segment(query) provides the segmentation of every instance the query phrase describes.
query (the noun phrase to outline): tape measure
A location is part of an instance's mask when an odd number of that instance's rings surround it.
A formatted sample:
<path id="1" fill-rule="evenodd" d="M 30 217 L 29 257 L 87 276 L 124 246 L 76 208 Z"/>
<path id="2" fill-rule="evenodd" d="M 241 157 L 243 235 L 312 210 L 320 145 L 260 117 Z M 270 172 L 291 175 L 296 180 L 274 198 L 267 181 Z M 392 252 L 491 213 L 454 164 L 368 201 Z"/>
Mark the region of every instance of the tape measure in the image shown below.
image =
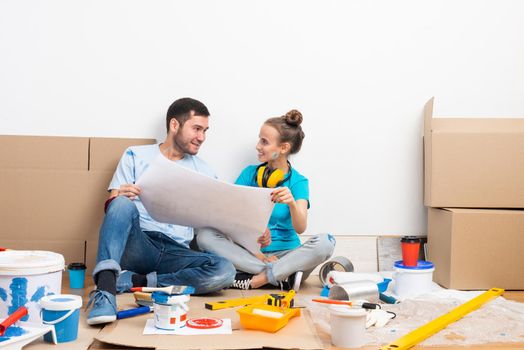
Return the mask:
<path id="1" fill-rule="evenodd" d="M 467 314 L 479 308 L 479 307 L 504 293 L 504 289 L 493 288 L 465 303 L 460 305 L 449 312 L 433 320 L 391 343 L 380 348 L 380 350 L 405 350 L 410 348 L 448 326 L 450 324 L 458 320 Z"/>
<path id="2" fill-rule="evenodd" d="M 333 271 L 354 272 L 354 267 L 350 260 L 342 256 L 338 256 L 331 259 L 322 265 L 319 271 L 319 277 L 321 282 L 323 286 L 327 286 L 327 276 L 329 272 Z"/>
<path id="3" fill-rule="evenodd" d="M 278 307 L 286 308 L 290 308 L 294 306 L 294 301 L 295 291 L 293 290 L 288 291 L 290 292 L 285 293 L 273 294 L 269 294 L 269 296 L 267 300 L 267 304 L 270 305 Z"/>

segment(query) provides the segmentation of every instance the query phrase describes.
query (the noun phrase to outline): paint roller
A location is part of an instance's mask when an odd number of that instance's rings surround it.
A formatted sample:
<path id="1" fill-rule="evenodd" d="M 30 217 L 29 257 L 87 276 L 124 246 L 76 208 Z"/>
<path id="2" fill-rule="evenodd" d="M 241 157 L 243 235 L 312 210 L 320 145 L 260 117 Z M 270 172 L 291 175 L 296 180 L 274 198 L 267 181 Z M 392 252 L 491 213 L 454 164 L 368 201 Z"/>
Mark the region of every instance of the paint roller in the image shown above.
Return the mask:
<path id="1" fill-rule="evenodd" d="M 6 330 L 12 325 L 16 322 L 18 321 L 28 314 L 28 310 L 25 306 L 21 306 L 14 312 L 2 322 L 0 324 L 0 336 L 3 336 Z"/>
<path id="2" fill-rule="evenodd" d="M 327 274 L 326 283 L 330 289 L 334 285 L 338 285 L 343 284 L 360 281 L 370 281 L 374 283 L 380 283 L 384 281 L 383 277 L 381 275 L 372 273 L 361 273 L 349 272 L 335 271 L 331 271 Z"/>

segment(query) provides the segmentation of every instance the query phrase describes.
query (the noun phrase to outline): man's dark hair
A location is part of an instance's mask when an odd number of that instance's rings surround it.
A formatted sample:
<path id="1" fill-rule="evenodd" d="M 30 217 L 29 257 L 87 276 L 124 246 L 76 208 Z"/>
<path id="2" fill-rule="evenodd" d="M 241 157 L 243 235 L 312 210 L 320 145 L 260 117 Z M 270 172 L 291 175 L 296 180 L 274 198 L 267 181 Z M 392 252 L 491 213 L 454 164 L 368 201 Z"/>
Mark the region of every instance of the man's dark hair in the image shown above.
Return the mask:
<path id="1" fill-rule="evenodd" d="M 210 114 L 207 107 L 201 102 L 197 100 L 191 98 L 186 97 L 177 100 L 172 103 L 167 112 L 166 119 L 166 124 L 167 132 L 169 132 L 169 125 L 172 118 L 176 119 L 180 125 L 180 127 L 183 127 L 184 123 L 188 120 L 194 115 L 199 116 L 203 116 L 208 117 Z"/>

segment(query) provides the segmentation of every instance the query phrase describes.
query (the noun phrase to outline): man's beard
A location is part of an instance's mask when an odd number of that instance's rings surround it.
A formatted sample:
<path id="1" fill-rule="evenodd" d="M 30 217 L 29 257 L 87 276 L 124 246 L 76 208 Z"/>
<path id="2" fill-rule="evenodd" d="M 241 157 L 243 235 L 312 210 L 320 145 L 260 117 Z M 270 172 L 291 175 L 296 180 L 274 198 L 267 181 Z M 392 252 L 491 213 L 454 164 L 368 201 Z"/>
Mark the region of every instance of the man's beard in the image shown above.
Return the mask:
<path id="1" fill-rule="evenodd" d="M 184 142 L 184 140 L 176 135 L 174 135 L 173 138 L 173 143 L 177 149 L 185 154 L 195 155 L 198 153 L 193 151 L 192 151 L 189 146 L 189 142 Z"/>

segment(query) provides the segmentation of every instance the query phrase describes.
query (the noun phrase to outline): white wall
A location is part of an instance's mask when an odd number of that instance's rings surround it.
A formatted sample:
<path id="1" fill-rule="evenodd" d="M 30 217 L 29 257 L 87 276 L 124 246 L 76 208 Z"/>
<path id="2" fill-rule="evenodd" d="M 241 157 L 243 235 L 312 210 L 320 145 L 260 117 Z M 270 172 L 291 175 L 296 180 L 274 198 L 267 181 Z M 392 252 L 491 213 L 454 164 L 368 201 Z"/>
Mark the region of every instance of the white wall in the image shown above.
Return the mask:
<path id="1" fill-rule="evenodd" d="M 310 233 L 329 231 L 336 234 L 425 234 L 425 212 L 422 202 L 422 112 L 425 101 L 435 95 L 438 115 L 479 115 L 524 116 L 524 1 L 463 1 L 449 0 L 427 1 L 153 1 L 1 0 L 0 11 L 0 134 L 54 135 L 164 138 L 164 112 L 174 99 L 188 95 L 202 100 L 210 107 L 212 129 L 201 153 L 224 179 L 232 181 L 244 165 L 256 162 L 254 147 L 261 121 L 296 107 L 303 112 L 306 137 L 302 152 L 291 162 L 311 180 Z"/>

